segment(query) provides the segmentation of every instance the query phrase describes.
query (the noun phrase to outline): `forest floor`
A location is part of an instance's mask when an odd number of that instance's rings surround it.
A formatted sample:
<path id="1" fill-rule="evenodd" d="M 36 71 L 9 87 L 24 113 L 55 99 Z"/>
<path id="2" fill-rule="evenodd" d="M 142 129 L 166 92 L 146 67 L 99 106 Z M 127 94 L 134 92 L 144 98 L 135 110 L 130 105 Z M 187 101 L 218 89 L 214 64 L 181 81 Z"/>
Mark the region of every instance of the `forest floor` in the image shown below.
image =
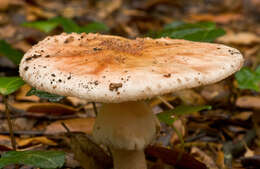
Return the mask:
<path id="1" fill-rule="evenodd" d="M 25 22 L 29 23 L 37 21 L 44 21 L 59 16 L 72 20 L 80 26 L 95 22 L 104 23 L 109 29 L 103 28 L 100 29 L 107 34 L 118 35 L 130 38 L 149 36 L 152 32 L 160 32 L 165 25 L 179 21 L 191 23 L 206 22 L 215 22 L 218 28 L 222 28 L 226 33 L 213 41 L 231 46 L 240 50 L 244 56 L 246 69 L 241 72 L 215 84 L 202 87 L 175 92 L 149 101 L 155 113 L 169 110 L 169 104 L 176 108 L 180 105 L 196 107 L 210 105 L 212 108 L 180 115 L 171 125 L 162 124 L 161 132 L 157 139 L 156 144 L 166 148 L 169 152 L 157 146 L 147 148 L 146 153 L 150 168 L 180 168 L 200 169 L 206 166 L 210 169 L 238 168 L 260 168 L 260 96 L 259 92 L 260 70 L 260 1 L 256 0 L 194 0 L 190 1 L 174 0 L 115 0 L 111 1 L 107 0 L 23 0 L 0 0 L 0 38 L 22 53 L 26 52 L 35 44 L 47 36 L 58 34 L 66 30 L 66 24 L 49 29 L 50 24 L 31 27 L 24 25 Z M 22 150 L 61 150 L 66 152 L 66 162 L 63 167 L 71 169 L 84 167 L 86 155 L 84 151 L 88 151 L 86 140 L 91 133 L 95 118 L 93 104 L 74 97 L 66 97 L 57 102 L 51 102 L 47 99 L 36 96 L 25 96 L 32 87 L 25 85 L 7 98 L 11 114 L 17 149 Z M 3 101 L 4 97 L 0 95 L 0 153 L 13 149 L 10 138 L 8 125 L 5 114 L 5 105 Z M 18 66 L 2 55 L 0 46 L 0 76 L 19 76 Z M 72 133 L 68 133 L 61 124 L 63 121 Z M 244 78 L 248 77 L 245 83 L 238 82 L 239 77 Z M 20 165 L 24 169 L 33 168 Z"/>

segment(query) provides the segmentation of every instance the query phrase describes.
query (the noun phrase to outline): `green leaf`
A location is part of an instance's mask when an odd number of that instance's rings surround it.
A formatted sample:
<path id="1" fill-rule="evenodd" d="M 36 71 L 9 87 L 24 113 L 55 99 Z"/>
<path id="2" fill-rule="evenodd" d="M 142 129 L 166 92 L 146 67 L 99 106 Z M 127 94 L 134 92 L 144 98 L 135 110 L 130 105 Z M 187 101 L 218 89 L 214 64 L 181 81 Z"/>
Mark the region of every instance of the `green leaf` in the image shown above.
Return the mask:
<path id="1" fill-rule="evenodd" d="M 79 33 L 78 30 L 79 30 L 79 26 L 71 19 L 66 18 L 62 17 L 57 17 L 50 20 L 53 21 L 57 23 L 62 26 L 65 32 L 70 33 L 75 32 Z"/>
<path id="2" fill-rule="evenodd" d="M 85 26 L 81 27 L 79 27 L 79 33 L 86 32 L 84 33 L 97 32 L 105 32 L 109 31 L 109 29 L 105 24 L 98 22 L 95 22 L 91 23 Z"/>
<path id="3" fill-rule="evenodd" d="M 65 161 L 65 156 L 64 152 L 56 151 L 11 151 L 4 153 L 0 159 L 0 168 L 2 168 L 8 165 L 15 164 L 19 164 L 30 165 L 35 167 L 47 169 L 54 168 L 58 168 L 62 167 Z"/>
<path id="4" fill-rule="evenodd" d="M 201 22 L 192 24 L 179 21 L 169 24 L 164 26 L 164 27 L 161 31 L 157 32 L 151 32 L 150 35 L 155 38 L 165 37 L 169 37 L 175 39 L 184 39 L 193 41 L 210 42 L 214 41 L 216 38 L 221 36 L 225 34 L 225 31 L 222 29 L 216 28 L 216 24 L 212 22 Z"/>
<path id="5" fill-rule="evenodd" d="M 238 72 L 235 75 L 235 77 L 238 83 L 240 89 L 249 89 L 257 91 L 259 91 L 260 74 L 260 67 L 259 65 L 255 71 L 252 71 L 250 68 L 244 67 Z"/>
<path id="6" fill-rule="evenodd" d="M 11 60 L 14 64 L 19 65 L 20 62 L 23 56 L 23 53 L 18 50 L 15 49 L 11 47 L 11 45 L 7 43 L 3 40 L 0 40 L 0 54 L 6 57 Z"/>
<path id="7" fill-rule="evenodd" d="M 48 33 L 52 31 L 54 29 L 60 24 L 56 22 L 51 20 L 47 20 L 49 21 L 43 21 L 27 22 L 23 23 L 22 26 L 32 28 L 37 29 L 43 32 Z"/>
<path id="8" fill-rule="evenodd" d="M 70 33 L 74 32 L 79 33 L 86 32 L 84 33 L 95 32 L 105 32 L 109 30 L 109 29 L 105 24 L 97 22 L 94 22 L 84 26 L 80 26 L 75 22 L 71 19 L 66 18 L 62 17 L 55 17 L 45 21 L 43 21 L 27 22 L 22 24 L 23 26 L 37 29 L 46 33 L 48 33 L 50 32 L 57 27 L 60 26 L 64 29 L 65 32 Z"/>
<path id="9" fill-rule="evenodd" d="M 163 122 L 169 125 L 173 125 L 172 124 L 176 119 L 177 117 L 185 114 L 189 114 L 203 110 L 208 109 L 208 110 L 211 109 L 211 106 L 207 105 L 199 106 L 190 106 L 183 105 L 179 106 L 174 109 L 170 110 L 157 114 L 158 119 Z"/>
<path id="10" fill-rule="evenodd" d="M 34 88 L 31 89 L 31 90 L 27 92 L 26 96 L 28 96 L 35 95 L 43 99 L 47 99 L 51 102 L 58 102 L 63 99 L 64 99 L 64 96 L 56 95 L 58 94 L 53 94 L 39 90 L 38 90 Z"/>
<path id="11" fill-rule="evenodd" d="M 24 86 L 24 81 L 19 77 L 0 77 L 0 94 L 4 95 L 8 95 L 14 92 L 19 89 L 23 84 Z"/>

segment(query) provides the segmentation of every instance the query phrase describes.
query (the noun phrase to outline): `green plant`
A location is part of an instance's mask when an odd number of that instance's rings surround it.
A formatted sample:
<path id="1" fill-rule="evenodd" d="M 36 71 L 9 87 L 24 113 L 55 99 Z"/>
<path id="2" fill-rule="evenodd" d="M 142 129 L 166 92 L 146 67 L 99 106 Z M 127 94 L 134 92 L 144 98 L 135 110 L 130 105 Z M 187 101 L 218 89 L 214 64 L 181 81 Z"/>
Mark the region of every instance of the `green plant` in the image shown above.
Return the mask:
<path id="1" fill-rule="evenodd" d="M 84 33 L 97 32 L 105 32 L 109 31 L 109 29 L 105 24 L 98 22 L 93 22 L 89 24 L 82 26 L 80 26 L 75 22 L 71 19 L 66 18 L 62 17 L 57 17 L 47 20 L 43 21 L 27 22 L 23 23 L 22 26 L 28 27 L 32 28 L 37 29 L 46 33 L 48 33 L 50 32 L 57 27 L 60 26 L 64 29 L 65 32 L 70 33 L 74 32 L 79 33 L 86 32 Z"/>
<path id="2" fill-rule="evenodd" d="M 20 164 L 29 165 L 40 168 L 47 169 L 52 169 L 59 168 L 63 166 L 65 161 L 65 154 L 64 152 L 56 151 L 10 151 L 5 153 L 4 153 L 0 159 L 0 169 L 8 165 L 15 164 Z"/>
<path id="3" fill-rule="evenodd" d="M 51 102 L 58 102 L 63 99 L 64 99 L 64 96 L 62 96 L 54 94 L 48 93 L 43 91 L 37 90 L 34 88 L 33 88 L 25 95 L 28 96 L 35 95 L 41 98 L 46 99 L 47 99 Z"/>
<path id="4" fill-rule="evenodd" d="M 4 40 L 0 40 L 0 55 L 2 55 L 6 57 L 14 63 L 14 64 L 19 65 L 20 62 L 23 56 L 23 53 L 11 47 L 12 46 L 5 41 Z"/>
<path id="5" fill-rule="evenodd" d="M 206 42 L 211 42 L 215 40 L 217 38 L 225 34 L 224 30 L 220 28 L 217 28 L 215 23 L 211 22 L 188 23 L 187 23 L 180 21 L 176 21 L 171 23 L 164 26 L 162 30 L 155 32 L 151 32 L 147 35 L 154 38 L 167 37 L 169 37 L 175 39 L 184 39 L 193 41 Z"/>
<path id="6" fill-rule="evenodd" d="M 181 105 L 171 110 L 165 111 L 161 113 L 157 114 L 158 119 L 163 122 L 169 125 L 171 125 L 182 115 L 188 114 L 192 114 L 192 113 L 207 109 L 207 110 L 211 109 L 211 106 L 207 105 L 199 106 L 189 106 Z"/>
<path id="7" fill-rule="evenodd" d="M 260 74 L 260 66 L 258 66 L 255 71 L 254 71 L 247 67 L 242 68 L 240 71 L 235 74 L 235 77 L 238 83 L 240 89 L 250 89 L 255 91 L 259 91 Z"/>

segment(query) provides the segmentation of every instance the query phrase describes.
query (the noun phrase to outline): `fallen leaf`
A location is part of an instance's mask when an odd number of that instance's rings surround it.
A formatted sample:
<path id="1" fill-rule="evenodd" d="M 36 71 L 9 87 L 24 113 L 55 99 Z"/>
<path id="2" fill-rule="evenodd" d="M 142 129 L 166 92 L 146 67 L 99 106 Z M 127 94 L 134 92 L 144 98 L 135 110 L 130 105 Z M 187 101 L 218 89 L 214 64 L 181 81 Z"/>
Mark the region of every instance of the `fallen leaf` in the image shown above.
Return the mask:
<path id="1" fill-rule="evenodd" d="M 23 0 L 1 0 L 0 3 L 0 10 L 4 10 L 8 8 L 9 5 L 20 5 L 24 4 Z"/>
<path id="2" fill-rule="evenodd" d="M 260 97 L 254 96 L 241 96 L 243 97 L 239 97 L 236 101 L 236 106 L 244 108 L 251 108 L 260 110 Z"/>
<path id="3" fill-rule="evenodd" d="M 228 103 L 229 99 L 230 92 L 228 87 L 226 86 L 223 85 L 225 84 L 221 84 L 217 83 L 219 84 L 208 85 L 203 88 L 201 92 L 201 96 L 205 98 L 207 101 L 215 103 L 216 102 L 224 103 Z"/>
<path id="4" fill-rule="evenodd" d="M 183 90 L 175 92 L 176 95 L 181 99 L 184 104 L 189 105 L 205 105 L 206 103 L 202 96 L 198 94 L 198 93 L 191 89 L 186 89 L 188 90 Z"/>
<path id="5" fill-rule="evenodd" d="M 34 95 L 30 96 L 26 96 L 27 92 L 30 91 L 31 87 L 27 84 L 26 84 L 22 86 L 18 91 L 16 95 L 16 100 L 23 101 L 30 101 L 37 102 L 41 99 L 40 98 Z"/>
<path id="6" fill-rule="evenodd" d="M 254 44 L 255 43 L 259 43 L 260 41 L 260 37 L 252 33 L 248 32 L 240 32 L 238 33 L 230 32 L 226 34 L 227 35 L 222 36 L 216 40 L 219 42 L 227 44 L 246 45 Z"/>
<path id="7" fill-rule="evenodd" d="M 152 99 L 151 100 L 149 103 L 151 107 L 154 107 L 162 103 L 162 100 L 163 99 L 164 100 L 168 102 L 174 101 L 177 97 L 172 95 L 165 95 L 160 97 L 162 98 L 162 99 L 158 99 L 158 97 L 156 97 Z"/>
<path id="8" fill-rule="evenodd" d="M 20 41 L 18 42 L 14 44 L 13 43 L 13 47 L 20 50 L 24 52 L 27 52 L 32 46 L 32 45 L 25 41 Z"/>
<path id="9" fill-rule="evenodd" d="M 253 151 L 249 148 L 248 147 L 245 143 L 245 145 L 246 151 L 244 155 L 244 157 L 251 157 L 255 155 L 254 151 Z"/>
<path id="10" fill-rule="evenodd" d="M 77 111 L 77 109 L 73 108 L 73 107 L 62 104 L 56 103 L 22 103 L 14 102 L 16 103 L 11 103 L 11 107 L 12 105 L 14 108 L 22 110 L 33 113 L 38 113 L 54 115 L 66 115 L 75 114 Z"/>
<path id="11" fill-rule="evenodd" d="M 65 98 L 66 100 L 70 102 L 73 106 L 78 106 L 87 104 L 87 101 L 86 100 L 75 97 L 73 97 L 69 96 Z"/>
<path id="12" fill-rule="evenodd" d="M 80 167 L 80 163 L 75 159 L 75 157 L 74 153 L 70 153 L 66 152 L 66 154 L 65 159 L 66 157 L 65 162 L 65 166 L 69 168 L 79 168 Z"/>
<path id="13" fill-rule="evenodd" d="M 241 158 L 241 162 L 243 165 L 243 167 L 248 168 L 253 168 L 257 169 L 255 168 L 260 168 L 260 155 L 256 155 L 252 157 L 243 157 Z"/>
<path id="14" fill-rule="evenodd" d="M 191 154 L 195 155 L 199 160 L 200 158 L 200 161 L 207 165 L 208 168 L 213 169 L 218 169 L 218 167 L 216 165 L 215 161 L 208 155 L 204 152 L 198 148 L 196 147 L 192 147 L 191 152 Z"/>
<path id="15" fill-rule="evenodd" d="M 97 14 L 97 15 L 100 19 L 104 19 L 116 10 L 119 9 L 122 3 L 122 0 L 115 0 L 113 1 L 99 1 L 99 2 L 98 6 L 99 10 Z"/>
<path id="16" fill-rule="evenodd" d="M 224 154 L 222 150 L 221 152 L 221 149 L 217 151 L 217 156 L 216 163 L 218 167 L 222 169 L 225 168 L 224 159 Z"/>
<path id="17" fill-rule="evenodd" d="M 5 26 L 1 26 L 0 29 L 0 35 L 1 39 L 8 38 L 12 38 L 15 34 L 17 32 L 17 28 L 11 25 L 7 25 Z"/>
<path id="18" fill-rule="evenodd" d="M 77 118 L 73 119 L 63 120 L 56 121 L 52 123 L 48 126 L 47 127 L 44 133 L 47 134 L 54 134 L 63 133 L 67 131 L 64 128 L 61 124 L 61 122 L 64 122 L 69 129 L 70 131 L 75 132 L 75 131 L 79 132 L 83 132 L 89 134 L 93 133 L 92 132 L 93 127 L 95 120 L 95 118 Z"/>
<path id="19" fill-rule="evenodd" d="M 12 148 L 10 136 L 2 135 L 0 135 L 0 146 L 4 149 L 8 149 L 12 150 Z M 17 138 L 15 138 L 16 142 L 19 141 L 19 138 L 15 137 Z"/>
<path id="20" fill-rule="evenodd" d="M 4 112 L 5 110 L 5 105 L 2 103 L 0 103 L 0 112 Z"/>
<path id="21" fill-rule="evenodd" d="M 89 138 L 86 134 L 82 133 L 73 133 L 71 132 L 67 134 L 69 139 L 68 144 L 73 152 L 75 156 L 75 159 L 79 161 L 81 165 L 84 169 L 97 169 L 112 168 L 113 166 L 112 158 L 102 149 Z"/>
<path id="22" fill-rule="evenodd" d="M 243 19 L 243 16 L 241 14 L 231 13 L 226 13 L 215 15 L 217 14 L 212 14 L 208 13 L 210 14 L 192 14 L 188 19 L 192 21 L 210 21 L 223 24 L 226 24 L 230 22 L 239 20 Z"/>
<path id="23" fill-rule="evenodd" d="M 26 5 L 26 9 L 27 15 L 34 15 L 36 20 L 38 18 L 36 17 L 46 18 L 46 19 L 55 17 L 55 14 L 53 12 L 49 12 L 45 11 L 42 9 L 36 6 L 28 5 Z"/>
<path id="24" fill-rule="evenodd" d="M 158 146 L 148 146 L 145 150 L 145 154 L 148 159 L 159 160 L 160 160 L 165 163 L 173 166 L 178 168 L 193 169 L 207 169 L 206 165 L 197 160 L 191 155 L 183 151 L 175 148 L 169 149 L 164 147 Z"/>
<path id="25" fill-rule="evenodd" d="M 36 122 L 37 121 L 33 119 L 23 118 L 16 118 L 12 120 L 13 130 L 31 130 Z M 9 127 L 7 121 L 7 119 L 3 124 L 2 126 L 5 131 L 9 131 Z"/>
<path id="26" fill-rule="evenodd" d="M 17 142 L 17 144 L 19 147 L 23 147 L 33 144 L 42 144 L 46 145 L 55 146 L 58 144 L 53 141 L 49 139 L 44 136 L 39 136 L 41 137 L 36 137 L 21 139 Z"/>
<path id="27" fill-rule="evenodd" d="M 243 112 L 236 114 L 231 117 L 232 120 L 240 120 L 245 121 L 249 119 L 251 116 L 252 118 L 253 112 L 248 111 L 244 111 L 246 112 Z"/>

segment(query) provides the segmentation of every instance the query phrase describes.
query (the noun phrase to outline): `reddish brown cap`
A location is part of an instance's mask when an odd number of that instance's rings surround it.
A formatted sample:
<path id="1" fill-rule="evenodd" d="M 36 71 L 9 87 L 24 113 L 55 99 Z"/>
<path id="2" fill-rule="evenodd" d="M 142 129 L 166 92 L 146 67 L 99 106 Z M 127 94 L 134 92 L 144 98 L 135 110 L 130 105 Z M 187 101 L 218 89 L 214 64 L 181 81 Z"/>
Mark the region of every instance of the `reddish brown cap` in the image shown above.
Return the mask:
<path id="1" fill-rule="evenodd" d="M 194 42 L 183 40 L 175 40 L 167 38 L 156 39 L 146 38 L 139 38 L 132 40 L 116 36 L 93 34 L 64 34 L 45 38 L 31 49 L 24 56 L 20 65 L 20 74 L 26 82 L 38 89 L 66 96 L 76 96 L 90 101 L 105 102 L 116 102 L 131 101 L 148 98 L 186 88 L 189 88 L 216 82 L 229 76 L 241 68 L 243 62 L 243 58 L 240 52 L 236 49 L 219 44 Z"/>

